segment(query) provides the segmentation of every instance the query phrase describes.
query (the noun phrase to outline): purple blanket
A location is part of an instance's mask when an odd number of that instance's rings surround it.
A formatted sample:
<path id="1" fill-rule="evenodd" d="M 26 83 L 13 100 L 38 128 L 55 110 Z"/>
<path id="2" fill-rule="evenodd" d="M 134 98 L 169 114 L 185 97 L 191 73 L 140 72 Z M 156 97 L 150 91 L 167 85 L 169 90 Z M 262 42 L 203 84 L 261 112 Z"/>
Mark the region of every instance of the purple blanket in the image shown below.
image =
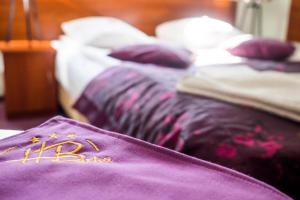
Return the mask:
<path id="1" fill-rule="evenodd" d="M 113 131 L 119 132 L 199 158 L 226 166 L 252 176 L 276 187 L 282 191 L 296 198 L 300 198 L 300 191 L 298 187 L 300 183 L 300 124 L 260 111 L 246 107 L 238 106 L 203 97 L 198 97 L 185 94 L 177 93 L 175 89 L 176 81 L 186 73 L 191 72 L 172 69 L 161 68 L 149 65 L 127 64 L 110 69 L 96 77 L 88 86 L 74 107 L 87 117 L 93 125 Z M 267 66 L 262 66 L 262 70 L 268 70 Z"/>
<path id="2" fill-rule="evenodd" d="M 179 199 L 196 200 L 200 199 L 213 200 L 225 199 L 236 200 L 242 199 L 247 200 L 288 200 L 289 198 L 275 189 L 254 179 L 229 169 L 183 155 L 139 140 L 115 133 L 102 130 L 64 118 L 56 117 L 37 127 L 29 130 L 19 135 L 0 141 L 0 200 L 52 200 L 56 199 L 71 200 L 94 199 L 127 200 L 156 200 Z"/>

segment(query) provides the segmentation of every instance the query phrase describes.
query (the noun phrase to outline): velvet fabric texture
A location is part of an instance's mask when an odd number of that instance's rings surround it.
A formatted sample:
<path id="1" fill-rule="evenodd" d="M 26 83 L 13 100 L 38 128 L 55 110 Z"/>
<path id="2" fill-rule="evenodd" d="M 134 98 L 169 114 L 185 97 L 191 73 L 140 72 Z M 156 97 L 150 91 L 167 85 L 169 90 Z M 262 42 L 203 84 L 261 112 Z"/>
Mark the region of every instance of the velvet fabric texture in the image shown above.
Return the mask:
<path id="1" fill-rule="evenodd" d="M 235 200 L 275 200 L 286 200 L 290 198 L 271 187 L 250 177 L 214 164 L 199 160 L 135 139 L 122 135 L 98 129 L 94 127 L 63 118 L 56 117 L 37 127 L 15 136 L 0 141 L 0 165 L 1 169 L 0 178 L 0 190 L 1 200 L 30 200 L 34 199 L 47 200 L 59 199 L 70 200 L 92 199 L 129 200 L 160 200 L 175 199 L 197 200 L 201 199 L 212 200 L 226 199 Z"/>
<path id="2" fill-rule="evenodd" d="M 295 49 L 295 48 L 292 44 L 284 42 L 279 41 L 274 39 L 260 38 L 255 38 L 243 42 L 236 46 L 228 49 L 229 52 L 233 55 L 248 58 L 250 58 L 268 60 L 284 60 L 286 59 L 294 53 Z"/>
<path id="3" fill-rule="evenodd" d="M 142 63 L 155 64 L 175 68 L 186 68 L 190 65 L 192 60 L 191 57 L 191 52 L 185 49 L 173 47 L 165 45 L 153 44 L 143 44 L 141 45 L 133 45 L 113 50 L 109 55 L 110 56 L 122 60 L 135 62 Z"/>

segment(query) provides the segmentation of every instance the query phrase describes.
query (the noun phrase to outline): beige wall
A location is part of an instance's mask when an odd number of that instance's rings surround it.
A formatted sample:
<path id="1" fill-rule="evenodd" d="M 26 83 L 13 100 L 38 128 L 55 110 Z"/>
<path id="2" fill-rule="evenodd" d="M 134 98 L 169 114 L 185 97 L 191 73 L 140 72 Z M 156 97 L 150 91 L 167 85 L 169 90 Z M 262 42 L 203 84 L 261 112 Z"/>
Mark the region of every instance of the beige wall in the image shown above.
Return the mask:
<path id="1" fill-rule="evenodd" d="M 263 12 L 263 36 L 281 39 L 283 40 L 286 39 L 288 27 L 289 14 L 291 5 L 291 0 L 273 0 L 270 2 L 266 2 L 264 3 Z M 239 3 L 237 10 L 237 24 L 238 26 L 240 21 L 242 10 L 243 12 L 244 3 Z M 245 31 L 249 31 L 249 22 L 246 22 L 246 27 Z"/>

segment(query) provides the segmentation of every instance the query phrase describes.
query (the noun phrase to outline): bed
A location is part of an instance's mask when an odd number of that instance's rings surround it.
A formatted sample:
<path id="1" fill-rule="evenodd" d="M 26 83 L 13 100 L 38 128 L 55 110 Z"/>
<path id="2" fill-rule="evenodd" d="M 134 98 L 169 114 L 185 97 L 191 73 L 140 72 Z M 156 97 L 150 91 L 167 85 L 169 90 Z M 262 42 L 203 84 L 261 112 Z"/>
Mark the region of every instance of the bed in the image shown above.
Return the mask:
<path id="1" fill-rule="evenodd" d="M 199 158 L 207 160 L 243 172 L 270 184 L 293 197 L 298 198 L 299 194 L 296 187 L 299 182 L 299 152 L 295 149 L 299 149 L 298 134 L 299 126 L 297 122 L 243 106 L 238 106 L 209 98 L 204 98 L 197 95 L 183 94 L 176 95 L 176 82 L 185 75 L 187 71 L 168 69 L 162 69 L 156 66 L 151 66 L 147 69 L 133 63 L 124 63 L 107 56 L 108 50 L 83 45 L 69 38 L 63 38 L 53 44 L 57 51 L 56 74 L 59 85 L 59 100 L 64 109 L 72 118 L 92 124 L 98 127 L 125 134 Z M 128 80 L 120 78 L 103 88 L 97 86 L 104 82 L 108 82 L 115 77 L 126 77 L 127 75 L 133 79 Z M 146 84 L 158 86 L 153 94 L 141 91 Z M 153 24 L 158 25 L 152 22 L 139 28 L 153 34 Z M 147 100 L 153 104 L 145 110 L 144 115 L 136 109 L 135 105 L 142 107 L 147 104 Z M 214 5 L 221 9 L 228 6 L 228 1 L 214 1 Z M 128 89 L 122 88 L 133 81 L 140 82 L 140 79 L 147 80 Z M 188 48 L 193 51 L 198 51 L 191 38 L 188 42 Z M 124 89 L 125 93 L 111 94 L 117 88 Z M 239 60 L 234 59 L 226 64 L 241 64 Z M 171 106 L 165 109 L 158 107 L 165 102 Z M 173 19 L 180 16 L 162 17 L 158 20 Z M 95 86 L 96 92 L 88 92 L 86 88 Z M 205 48 L 200 51 L 200 55 L 209 48 L 206 43 Z M 158 99 L 162 101 L 151 101 L 151 97 Z M 196 65 L 201 65 L 202 60 L 200 58 Z M 207 60 L 206 64 L 212 65 L 211 60 Z M 140 94 L 145 94 L 146 99 L 142 99 Z M 170 79 L 163 81 L 171 73 Z M 152 110 L 157 111 L 157 115 L 153 114 Z M 197 104 L 204 105 L 198 109 Z M 82 101 L 86 96 L 88 101 Z M 224 109 L 228 112 L 218 112 Z M 134 21 L 131 17 L 128 21 Z"/>
<path id="2" fill-rule="evenodd" d="M 156 28 L 156 33 L 158 38 L 154 38 L 127 24 L 123 27 L 123 21 L 118 19 L 104 16 L 105 17 L 90 17 L 72 20 L 64 23 L 61 26 L 66 35 L 60 36 L 60 39 L 53 42 L 53 46 L 57 50 L 56 67 L 56 75 L 59 83 L 59 98 L 65 109 L 75 119 L 79 118 L 83 119 L 71 106 L 78 97 L 89 82 L 98 74 L 110 66 L 119 64 L 120 60 L 106 56 L 113 49 L 122 46 L 139 43 L 154 43 L 171 44 L 177 46 L 183 46 L 187 48 L 195 53 L 195 64 L 199 66 L 204 65 L 241 63 L 241 59 L 237 57 L 231 56 L 223 51 L 216 50 L 217 46 L 232 37 L 239 35 L 243 35 L 247 36 L 227 23 L 207 16 L 197 17 L 175 20 L 168 23 L 163 23 Z M 98 32 L 99 35 L 103 34 L 103 39 L 94 38 L 94 43 L 87 41 L 81 38 L 95 37 L 93 35 Z M 185 36 L 185 32 L 195 34 L 210 41 L 199 40 L 189 35 Z M 208 26 L 209 23 L 211 31 L 204 32 L 194 27 Z M 102 31 L 101 27 L 112 23 L 116 23 L 115 27 L 110 27 L 107 31 Z M 128 29 L 126 37 L 118 33 Z M 166 33 L 178 32 L 176 38 L 172 38 L 171 34 Z M 82 65 L 88 65 L 92 67 L 83 70 Z M 144 34 L 137 40 L 130 41 L 135 37 L 140 37 L 140 34 Z M 194 38 L 193 40 L 187 41 L 185 38 Z M 108 38 L 108 34 L 114 35 Z M 198 45 L 192 45 L 197 41 Z M 123 29 L 119 28 L 118 22 Z M 102 67 L 98 67 L 100 62 Z M 97 30 L 93 28 L 98 26 Z M 76 30 L 81 30 L 80 33 Z M 124 40 L 124 45 L 121 41 Z M 184 45 L 182 41 L 186 42 Z M 215 57 L 217 53 L 217 60 Z M 202 56 L 197 56 L 199 54 Z"/>
<path id="3" fill-rule="evenodd" d="M 299 152 L 293 151 L 299 147 L 298 139 L 299 125 L 294 119 L 285 119 L 282 115 L 270 114 L 267 110 L 253 109 L 253 106 L 230 103 L 213 98 L 183 93 L 176 93 L 176 83 L 181 78 L 189 74 L 194 74 L 198 67 L 215 67 L 219 70 L 225 70 L 231 67 L 251 66 L 260 71 L 267 71 L 277 64 L 272 63 L 256 61 L 249 62 L 227 54 L 219 48 L 209 47 L 207 42 L 203 48 L 187 45 L 186 47 L 195 53 L 196 57 L 194 67 L 184 70 L 139 65 L 129 62 L 125 63 L 117 59 L 107 56 L 111 50 L 88 45 L 83 45 L 69 37 L 65 36 L 53 44 L 57 49 L 57 79 L 60 84 L 59 93 L 59 99 L 64 109 L 72 118 L 89 123 L 101 128 L 122 133 L 199 158 L 207 160 L 243 172 L 274 186 L 294 197 L 298 197 L 297 189 L 293 186 L 298 184 L 299 179 L 298 168 Z M 234 36 L 248 36 L 241 33 L 234 32 Z M 130 79 L 121 78 L 115 79 L 113 77 L 125 77 L 130 75 Z M 110 82 L 106 86 L 101 86 L 104 82 Z M 173 37 L 172 44 L 176 43 Z"/>
<path id="4" fill-rule="evenodd" d="M 174 88 L 165 87 L 163 82 L 161 84 L 155 75 L 159 69 L 160 76 L 172 73 L 176 75 L 167 84 L 173 84 L 177 77 L 181 77 L 182 71 L 175 72 L 174 69 L 160 69 L 156 66 L 151 66 L 149 70 L 138 69 L 135 63 L 126 63 L 125 68 L 123 63 L 113 58 L 107 57 L 107 50 L 93 47 L 87 47 L 66 38 L 54 44 L 57 49 L 57 78 L 60 85 L 60 100 L 63 107 L 73 118 L 90 123 L 99 127 L 127 134 L 131 136 L 169 148 L 199 158 L 223 165 L 243 172 L 266 182 L 276 187 L 294 197 L 298 196 L 295 186 L 298 180 L 297 168 L 298 156 L 297 151 L 292 154 L 289 151 L 296 151 L 298 143 L 296 138 L 299 125 L 291 121 L 282 119 L 262 112 L 254 112 L 249 108 L 241 108 L 205 98 L 201 98 L 183 94 L 179 98 L 179 100 L 187 101 L 186 104 L 195 105 L 195 101 L 200 101 L 204 102 L 213 109 L 224 109 L 224 105 L 231 111 L 235 111 L 238 117 L 246 121 L 251 120 L 250 116 L 240 115 L 241 110 L 254 117 L 257 121 L 251 121 L 250 124 L 239 124 L 241 119 L 235 119 L 237 123 L 217 121 L 218 127 L 212 127 L 204 125 L 204 129 L 198 130 L 197 120 L 188 125 L 183 121 L 192 119 L 181 113 L 177 117 L 175 125 L 186 127 L 190 130 L 178 131 L 172 131 L 173 125 L 168 124 L 173 120 L 162 117 L 155 119 L 160 121 L 164 118 L 169 121 L 161 130 L 166 130 L 166 134 L 164 138 L 150 131 L 156 126 L 147 129 L 138 131 L 141 135 L 135 135 L 137 132 L 133 130 L 129 123 L 119 126 L 117 124 L 111 125 L 103 123 L 100 119 L 92 118 L 84 109 L 79 110 L 81 106 L 85 107 L 87 105 L 79 105 L 82 94 L 86 93 L 85 88 L 90 86 L 104 79 L 98 74 L 104 74 L 108 71 L 115 70 L 119 77 L 134 73 L 138 73 L 151 82 L 158 82 L 163 89 L 163 93 L 167 92 L 172 93 Z M 256 136 L 255 143 L 265 148 L 265 151 L 254 148 L 245 148 L 251 146 L 252 141 L 248 137 Z M 113 83 L 111 87 L 107 87 L 109 92 L 116 87 L 121 88 L 124 80 L 120 79 Z M 202 140 L 202 134 L 206 134 L 215 132 L 215 136 Z M 292 137 L 285 138 L 281 132 L 286 129 Z M 221 113 L 210 120 L 217 120 L 223 117 L 229 118 Z M 135 115 L 124 112 L 125 121 Z M 277 148 L 281 148 L 282 144 L 287 145 L 281 153 L 277 154 Z M 247 136 L 247 138 L 241 137 L 234 137 L 230 138 L 227 136 L 239 136 L 239 130 L 244 130 L 241 136 Z M 228 132 L 224 135 L 222 128 L 220 133 L 216 128 L 225 127 Z M 202 122 L 207 123 L 209 118 L 204 117 Z M 276 142 L 287 139 L 287 143 L 278 143 Z M 272 128 L 273 123 L 277 124 L 277 128 Z M 199 112 L 209 112 L 208 108 Z M 293 140 L 292 148 L 287 148 Z M 130 88 L 139 92 L 137 87 Z M 103 93 L 96 94 L 102 96 L 106 92 L 103 90 Z M 130 91 L 125 98 L 131 97 Z M 248 135 L 249 131 L 253 131 L 253 135 Z M 192 131 L 195 137 L 189 137 Z M 106 78 L 110 79 L 115 76 L 107 76 Z M 77 102 L 75 106 L 78 110 L 74 110 L 74 103 Z M 274 160 L 274 149 L 277 156 Z M 118 116 L 114 119 L 118 124 Z M 146 126 L 153 126 L 150 124 L 142 124 Z M 148 130 L 152 136 L 147 136 Z M 216 152 L 217 156 L 212 154 L 210 152 Z M 130 121 L 135 120 L 138 118 L 134 117 Z M 254 156 L 260 154 L 260 158 Z M 132 123 L 133 127 L 138 124 Z M 263 118 L 265 121 L 258 121 Z M 231 145 L 234 140 L 236 143 Z M 86 115 L 79 114 L 80 112 Z"/>
<path id="5" fill-rule="evenodd" d="M 89 82 L 94 78 L 100 73 L 105 70 L 106 67 L 119 63 L 119 61 L 112 59 L 108 59 L 108 64 L 100 68 L 97 62 L 97 54 L 101 55 L 106 56 L 107 53 L 105 49 L 102 49 L 91 47 L 82 46 L 73 40 L 65 37 L 58 41 L 53 42 L 53 46 L 57 49 L 56 66 L 56 76 L 59 84 L 58 93 L 59 100 L 64 109 L 71 118 L 76 119 L 80 121 L 87 122 L 86 118 L 73 108 L 75 102 Z M 83 69 L 82 66 L 91 66 L 87 69 Z"/>

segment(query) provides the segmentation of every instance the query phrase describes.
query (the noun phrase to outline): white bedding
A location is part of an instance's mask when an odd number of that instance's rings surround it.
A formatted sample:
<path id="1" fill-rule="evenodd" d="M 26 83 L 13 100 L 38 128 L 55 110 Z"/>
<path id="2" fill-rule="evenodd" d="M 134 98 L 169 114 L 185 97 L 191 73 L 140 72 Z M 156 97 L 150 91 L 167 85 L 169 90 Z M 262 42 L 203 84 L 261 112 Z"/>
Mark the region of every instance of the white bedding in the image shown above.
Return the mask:
<path id="1" fill-rule="evenodd" d="M 107 68 L 121 63 L 121 61 L 108 56 L 106 55 L 111 51 L 107 49 L 104 49 L 88 46 L 83 45 L 64 35 L 61 39 L 53 42 L 53 47 L 57 50 L 56 65 L 56 77 L 58 81 L 63 87 L 72 97 L 74 100 L 78 98 L 90 81 Z M 223 49 L 217 48 L 216 49 L 202 50 L 195 52 L 195 60 L 194 65 L 199 67 L 212 65 L 235 64 L 242 64 L 245 62 L 241 59 L 233 56 Z"/>
<path id="2" fill-rule="evenodd" d="M 79 97 L 79 96 L 90 81 L 100 73 L 109 67 L 116 65 L 121 63 L 121 61 L 108 56 L 107 55 L 110 50 L 93 47 L 89 46 L 85 46 L 68 37 L 64 36 L 61 39 L 53 42 L 53 47 L 57 50 L 56 65 L 56 77 L 59 82 L 71 95 L 75 99 Z M 242 59 L 232 56 L 226 51 L 221 49 L 211 49 L 209 50 L 200 50 L 197 52 L 195 52 L 195 61 L 194 65 L 199 66 L 204 66 L 220 64 L 236 64 L 243 63 Z"/>
<path id="3" fill-rule="evenodd" d="M 244 59 L 240 57 L 232 56 L 229 52 L 225 50 L 220 48 L 215 48 L 217 49 L 210 49 L 206 50 L 202 49 L 203 50 L 198 50 L 194 52 L 195 56 L 195 60 L 194 65 L 198 67 L 209 66 L 221 65 L 236 64 L 244 64 L 245 62 L 245 60 Z"/>
<path id="4" fill-rule="evenodd" d="M 293 43 L 295 47 L 296 48 L 294 53 L 289 59 L 289 61 L 294 62 L 300 62 L 300 44 L 299 42 L 295 42 Z"/>
<path id="5" fill-rule="evenodd" d="M 238 66 L 226 68 L 226 70 L 221 70 L 216 67 L 203 67 L 198 69 L 198 72 L 194 75 L 188 75 L 178 82 L 177 87 L 178 91 L 189 93 L 195 95 L 205 96 L 236 104 L 244 105 L 256 108 L 264 111 L 300 122 L 300 99 L 299 95 L 300 81 L 300 73 L 287 73 L 275 71 L 258 71 L 246 66 Z"/>
<path id="6" fill-rule="evenodd" d="M 20 133 L 22 133 L 22 131 L 16 130 L 6 130 L 0 129 L 0 140 L 6 138 L 16 135 Z"/>
<path id="7" fill-rule="evenodd" d="M 79 43 L 100 48 L 111 48 L 109 49 L 117 48 L 128 45 L 137 44 L 146 44 L 154 42 L 152 38 L 140 30 L 122 20 L 113 17 L 101 16 L 90 16 L 76 19 L 68 21 L 62 23 L 61 27 L 65 35 L 75 40 Z"/>
<path id="8" fill-rule="evenodd" d="M 89 82 L 100 73 L 109 67 L 116 65 L 120 63 L 120 61 L 107 56 L 109 50 L 92 47 L 84 46 L 79 44 L 72 40 L 67 38 L 64 38 L 60 40 L 53 42 L 53 47 L 57 50 L 56 65 L 56 77 L 58 81 L 63 87 L 73 97 L 71 98 L 77 99 L 83 91 Z"/>
<path id="9" fill-rule="evenodd" d="M 206 16 L 200 17 L 185 18 L 164 22 L 156 27 L 156 36 L 160 39 L 170 43 L 182 45 L 192 51 L 201 49 L 205 49 L 216 48 L 225 41 L 243 33 L 228 23 L 217 19 Z"/>
<path id="10" fill-rule="evenodd" d="M 108 56 L 107 55 L 110 50 L 93 47 L 89 46 L 85 46 L 69 38 L 70 37 L 63 36 L 60 40 L 52 42 L 56 50 L 57 48 L 56 69 L 56 77 L 59 82 L 65 90 L 67 90 L 74 100 L 78 98 L 85 88 L 89 82 L 99 74 L 109 67 L 120 64 L 121 61 Z M 195 54 L 195 60 L 194 65 L 201 67 L 213 65 L 222 65 L 233 64 L 240 66 L 245 64 L 243 59 L 231 55 L 223 48 L 216 48 L 214 49 L 207 49 L 209 50 L 202 49 L 194 52 Z"/>

